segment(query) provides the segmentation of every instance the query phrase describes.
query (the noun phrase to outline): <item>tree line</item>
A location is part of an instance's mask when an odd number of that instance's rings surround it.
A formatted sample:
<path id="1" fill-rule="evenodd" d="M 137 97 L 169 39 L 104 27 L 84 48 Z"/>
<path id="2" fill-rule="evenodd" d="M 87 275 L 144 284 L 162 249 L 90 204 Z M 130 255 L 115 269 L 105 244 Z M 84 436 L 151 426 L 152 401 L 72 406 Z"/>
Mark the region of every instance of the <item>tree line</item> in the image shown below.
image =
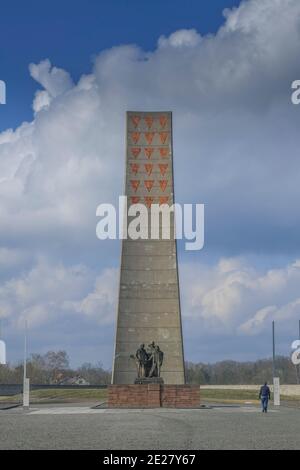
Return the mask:
<path id="1" fill-rule="evenodd" d="M 267 381 L 272 383 L 273 371 L 273 363 L 272 359 L 262 359 L 252 362 L 242 362 L 227 360 L 211 364 L 186 362 L 186 376 L 187 382 L 192 384 L 213 385 L 253 385 L 261 384 Z M 289 384 L 295 384 L 299 383 L 300 374 L 299 368 L 293 365 L 289 357 L 281 356 L 277 356 L 275 363 L 275 375 L 280 378 L 280 383 Z"/>
<path id="2" fill-rule="evenodd" d="M 272 382 L 273 366 L 272 359 L 261 359 L 253 362 L 241 362 L 228 360 L 214 363 L 200 363 L 186 362 L 186 379 L 188 383 L 194 384 L 211 385 L 260 384 L 265 381 Z M 32 354 L 27 362 L 27 377 L 29 377 L 32 384 L 58 384 L 69 378 L 76 377 L 82 378 L 88 383 L 92 385 L 98 385 L 109 384 L 111 381 L 111 371 L 104 368 L 101 363 L 96 364 L 86 363 L 77 368 L 71 368 L 69 358 L 66 351 L 50 351 L 45 354 Z M 292 363 L 289 357 L 279 356 L 276 359 L 276 376 L 280 377 L 280 383 L 293 384 L 299 383 L 300 371 Z M 0 365 L 0 384 L 20 384 L 23 380 L 23 362 L 15 365 L 11 364 L 4 365 Z"/>
<path id="3" fill-rule="evenodd" d="M 26 374 L 30 379 L 31 384 L 58 384 L 69 378 L 76 377 L 82 377 L 88 384 L 96 385 L 109 384 L 111 379 L 111 372 L 104 369 L 101 363 L 96 364 L 86 363 L 77 368 L 71 368 L 69 357 L 66 351 L 49 351 L 45 354 L 31 354 L 26 366 L 27 372 Z M 23 363 L 14 364 L 0 365 L 0 384 L 19 384 L 23 382 Z"/>

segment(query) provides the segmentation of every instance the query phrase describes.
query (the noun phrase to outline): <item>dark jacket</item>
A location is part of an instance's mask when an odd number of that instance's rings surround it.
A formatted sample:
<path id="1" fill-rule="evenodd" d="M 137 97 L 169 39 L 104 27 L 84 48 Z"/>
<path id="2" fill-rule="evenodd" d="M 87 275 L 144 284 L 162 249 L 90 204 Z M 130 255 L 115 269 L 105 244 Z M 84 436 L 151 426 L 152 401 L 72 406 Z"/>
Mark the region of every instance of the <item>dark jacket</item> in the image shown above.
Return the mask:
<path id="1" fill-rule="evenodd" d="M 270 399 L 271 396 L 270 389 L 267 385 L 263 385 L 260 389 L 259 396 L 259 398 L 266 397 L 268 397 Z"/>

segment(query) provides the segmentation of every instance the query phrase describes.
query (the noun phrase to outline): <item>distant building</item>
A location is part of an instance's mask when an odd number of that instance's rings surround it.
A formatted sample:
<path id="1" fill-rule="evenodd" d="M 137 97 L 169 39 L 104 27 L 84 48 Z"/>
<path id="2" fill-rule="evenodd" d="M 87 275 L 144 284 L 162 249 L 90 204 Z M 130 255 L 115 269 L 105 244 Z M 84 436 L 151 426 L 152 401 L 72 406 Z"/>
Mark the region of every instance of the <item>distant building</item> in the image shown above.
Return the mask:
<path id="1" fill-rule="evenodd" d="M 59 383 L 59 385 L 90 385 L 90 383 L 84 379 L 84 378 L 78 375 L 74 377 L 69 377 L 62 379 Z"/>

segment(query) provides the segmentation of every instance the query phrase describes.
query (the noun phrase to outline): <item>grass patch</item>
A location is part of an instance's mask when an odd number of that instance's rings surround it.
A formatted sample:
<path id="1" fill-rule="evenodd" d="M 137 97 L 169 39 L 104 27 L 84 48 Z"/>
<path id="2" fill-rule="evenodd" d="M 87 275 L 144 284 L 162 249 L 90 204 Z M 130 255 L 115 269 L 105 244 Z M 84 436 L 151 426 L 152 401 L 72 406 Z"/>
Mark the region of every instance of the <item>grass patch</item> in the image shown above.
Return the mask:
<path id="1" fill-rule="evenodd" d="M 38 390 L 30 391 L 30 403 L 47 402 L 71 402 L 92 401 L 99 402 L 106 400 L 107 394 L 107 390 L 105 389 L 61 389 L 42 389 Z M 12 396 L 0 397 L 0 402 L 7 402 L 18 403 L 22 401 L 22 394 Z"/>
<path id="2" fill-rule="evenodd" d="M 30 403 L 61 403 L 92 402 L 96 403 L 104 401 L 107 399 L 107 389 L 79 389 L 45 389 L 35 390 L 30 393 Z M 229 403 L 240 403 L 251 402 L 255 404 L 259 403 L 258 395 L 260 390 L 226 389 L 202 389 L 200 386 L 200 396 L 202 402 Z M 0 397 L 0 402 L 5 403 L 18 403 L 22 402 L 22 395 Z M 294 405 L 300 405 L 300 396 L 291 396 L 281 395 L 282 402 L 290 403 Z"/>
<path id="3" fill-rule="evenodd" d="M 247 401 L 251 402 L 255 404 L 259 403 L 260 401 L 258 397 L 259 393 L 259 390 L 226 389 L 200 389 L 200 393 L 201 401 L 213 402 L 220 403 L 243 403 Z M 289 403 L 300 406 L 300 396 L 293 396 L 281 395 L 281 401 L 284 402 Z M 271 394 L 271 403 L 273 398 L 273 394 Z"/>
<path id="4" fill-rule="evenodd" d="M 202 390 L 200 386 L 200 395 L 202 399 L 218 399 L 235 400 L 233 399 L 247 401 L 258 400 L 259 391 L 252 390 L 222 389 L 203 389 Z"/>

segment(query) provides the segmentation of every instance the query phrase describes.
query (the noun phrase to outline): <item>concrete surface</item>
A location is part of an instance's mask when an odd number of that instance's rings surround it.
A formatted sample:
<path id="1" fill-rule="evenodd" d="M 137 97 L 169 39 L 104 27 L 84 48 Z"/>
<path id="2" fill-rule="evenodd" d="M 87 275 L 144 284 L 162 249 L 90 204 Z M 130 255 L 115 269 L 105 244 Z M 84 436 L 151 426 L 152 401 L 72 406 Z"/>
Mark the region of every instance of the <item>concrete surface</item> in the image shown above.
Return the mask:
<path id="1" fill-rule="evenodd" d="M 296 449 L 300 449 L 300 410 L 289 408 L 270 409 L 268 414 L 262 414 L 258 407 L 250 406 L 217 406 L 211 409 L 177 410 L 164 409 L 156 410 L 122 410 L 92 409 L 87 406 L 73 406 L 40 406 L 27 412 L 20 409 L 0 411 L 0 449 L 113 449 L 129 450 L 142 449 L 155 450 L 166 449 Z"/>
<path id="2" fill-rule="evenodd" d="M 161 375 L 166 384 L 184 384 L 184 365 L 177 261 L 176 244 L 172 228 L 175 219 L 171 216 L 171 237 L 165 240 L 127 239 L 122 241 L 122 249 L 119 296 L 115 351 L 112 376 L 114 384 L 133 384 L 137 374 L 135 362 L 130 357 L 138 348 L 143 342 L 146 347 L 153 341 L 164 351 L 164 359 L 161 371 Z M 168 197 L 168 204 L 172 205 L 174 198 L 172 140 L 172 116 L 170 112 L 127 112 L 127 131 L 125 193 L 128 197 L 128 208 L 132 203 L 132 197 L 138 197 L 140 203 L 145 203 L 145 199 L 149 197 L 153 198 L 153 203 L 158 204 L 161 197 Z M 162 218 L 158 224 L 148 225 L 149 234 L 154 226 L 162 227 Z M 161 133 L 166 133 L 168 138 L 165 142 L 161 141 Z M 166 173 L 162 174 L 160 165 L 167 165 Z M 164 180 L 168 185 L 163 189 L 159 184 Z M 149 190 L 145 184 L 150 181 L 154 183 Z M 138 189 L 132 186 L 133 182 L 139 182 Z M 139 149 L 139 153 L 136 158 L 132 152 Z M 146 150 L 152 150 L 151 157 L 147 156 Z M 162 157 L 160 150 L 166 150 L 166 155 Z M 147 136 L 152 135 L 154 140 L 148 141 Z M 148 165 L 152 165 L 150 175 L 147 169 Z M 132 165 L 137 165 L 137 172 L 133 169 Z M 150 211 L 147 216 L 151 222 Z"/>

